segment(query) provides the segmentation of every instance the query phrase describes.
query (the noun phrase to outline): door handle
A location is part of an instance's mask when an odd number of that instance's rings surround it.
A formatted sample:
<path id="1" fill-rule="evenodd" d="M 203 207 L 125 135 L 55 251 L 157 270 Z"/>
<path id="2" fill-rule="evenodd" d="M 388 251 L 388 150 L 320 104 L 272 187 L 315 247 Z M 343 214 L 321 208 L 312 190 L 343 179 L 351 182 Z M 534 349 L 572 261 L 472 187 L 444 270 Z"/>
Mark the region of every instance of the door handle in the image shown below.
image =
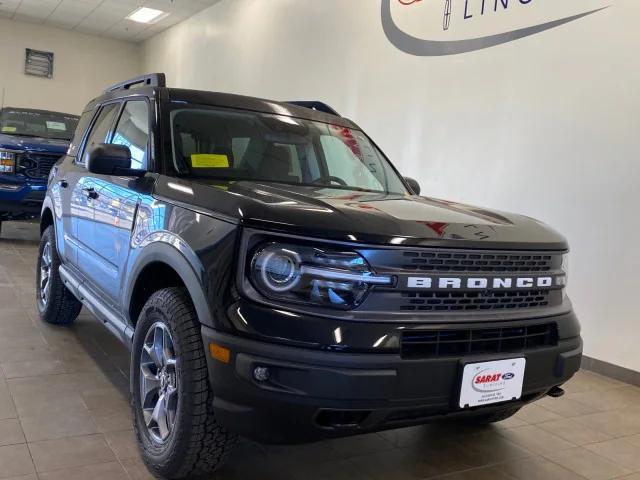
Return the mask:
<path id="1" fill-rule="evenodd" d="M 98 198 L 98 194 L 95 190 L 94 188 L 83 188 L 82 191 L 83 195 L 91 199 L 96 199 Z"/>
<path id="2" fill-rule="evenodd" d="M 58 181 L 58 185 L 59 184 L 61 188 L 67 188 L 68 186 L 68 182 L 64 179 L 62 179 Z"/>

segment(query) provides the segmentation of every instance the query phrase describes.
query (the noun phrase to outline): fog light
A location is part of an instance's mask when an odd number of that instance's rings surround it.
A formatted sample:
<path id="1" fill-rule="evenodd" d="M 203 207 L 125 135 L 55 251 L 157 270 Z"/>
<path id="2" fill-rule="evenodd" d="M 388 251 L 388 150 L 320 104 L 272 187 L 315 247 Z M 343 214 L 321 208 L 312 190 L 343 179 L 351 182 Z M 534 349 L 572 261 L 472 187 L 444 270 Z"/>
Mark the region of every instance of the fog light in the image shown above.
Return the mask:
<path id="1" fill-rule="evenodd" d="M 269 368 L 260 366 L 254 369 L 253 373 L 255 380 L 260 381 L 258 382 L 263 382 L 268 380 L 270 376 L 270 373 Z"/>

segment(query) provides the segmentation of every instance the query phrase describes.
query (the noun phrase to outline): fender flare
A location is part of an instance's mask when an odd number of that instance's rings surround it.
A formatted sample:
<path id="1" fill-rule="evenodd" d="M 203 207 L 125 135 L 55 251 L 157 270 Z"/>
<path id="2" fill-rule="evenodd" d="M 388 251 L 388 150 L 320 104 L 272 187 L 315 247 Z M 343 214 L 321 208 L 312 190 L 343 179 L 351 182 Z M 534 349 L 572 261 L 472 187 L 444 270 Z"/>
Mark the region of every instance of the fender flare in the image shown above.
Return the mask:
<path id="1" fill-rule="evenodd" d="M 163 232 L 163 238 L 152 242 L 143 247 L 131 268 L 125 288 L 124 303 L 123 308 L 130 325 L 134 325 L 134 319 L 131 320 L 129 311 L 134 289 L 141 272 L 149 265 L 156 262 L 163 263 L 172 268 L 178 275 L 184 283 L 193 302 L 200 322 L 213 328 L 213 318 L 206 295 L 202 287 L 202 276 L 199 272 L 204 272 L 203 267 L 195 253 L 177 236 Z M 179 248 L 175 248 L 176 242 L 179 242 Z"/>
<path id="2" fill-rule="evenodd" d="M 53 220 L 54 227 L 55 229 L 56 219 L 56 213 L 55 208 L 52 201 L 48 195 L 46 195 L 43 201 L 40 218 L 39 224 L 41 229 L 42 223 L 42 218 L 44 218 L 43 214 L 46 210 L 50 210 Z"/>
<path id="3" fill-rule="evenodd" d="M 56 211 L 55 205 L 49 195 L 46 195 L 43 201 L 39 222 L 40 237 L 43 234 L 42 223 L 44 217 L 43 213 L 47 210 L 51 211 L 52 221 L 52 226 L 54 230 L 54 234 L 57 253 L 61 257 L 65 250 L 64 239 L 64 231 L 60 232 L 58 226 L 58 222 L 62 221 L 62 218 L 57 216 L 59 212 Z"/>

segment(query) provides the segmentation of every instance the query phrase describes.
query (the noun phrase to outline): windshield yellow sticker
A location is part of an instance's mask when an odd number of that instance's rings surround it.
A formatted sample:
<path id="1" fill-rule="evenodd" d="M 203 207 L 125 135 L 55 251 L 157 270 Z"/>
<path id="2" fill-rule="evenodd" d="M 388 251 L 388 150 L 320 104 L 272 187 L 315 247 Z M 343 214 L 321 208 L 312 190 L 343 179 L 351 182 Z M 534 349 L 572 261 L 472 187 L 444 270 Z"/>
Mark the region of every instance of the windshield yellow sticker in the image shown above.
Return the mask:
<path id="1" fill-rule="evenodd" d="M 193 168 L 227 168 L 230 166 L 228 156 L 223 154 L 191 154 L 191 163 Z"/>
<path id="2" fill-rule="evenodd" d="M 17 128 L 18 127 L 10 126 L 3 126 L 1 130 L 2 132 L 7 133 L 12 133 L 16 132 Z"/>

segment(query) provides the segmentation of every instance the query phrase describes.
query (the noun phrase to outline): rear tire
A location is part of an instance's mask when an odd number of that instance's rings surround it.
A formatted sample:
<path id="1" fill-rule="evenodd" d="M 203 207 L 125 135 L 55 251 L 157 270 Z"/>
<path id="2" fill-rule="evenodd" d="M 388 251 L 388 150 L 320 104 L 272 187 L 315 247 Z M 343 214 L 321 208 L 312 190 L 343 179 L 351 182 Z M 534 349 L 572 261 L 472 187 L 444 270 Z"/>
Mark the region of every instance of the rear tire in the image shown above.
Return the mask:
<path id="1" fill-rule="evenodd" d="M 175 479 L 192 478 L 211 474 L 225 463 L 238 436 L 225 430 L 216 420 L 213 410 L 213 393 L 210 386 L 206 359 L 200 329 L 200 323 L 192 303 L 185 289 L 179 288 L 165 288 L 154 293 L 146 303 L 139 317 L 133 343 L 131 370 L 131 391 L 134 426 L 143 461 L 151 472 L 164 478 Z"/>
<path id="2" fill-rule="evenodd" d="M 40 244 L 36 275 L 36 301 L 40 319 L 48 323 L 58 325 L 69 325 L 76 319 L 82 309 L 82 304 L 65 286 L 59 274 L 60 260 L 57 251 L 53 226 L 49 226 L 43 233 Z"/>

